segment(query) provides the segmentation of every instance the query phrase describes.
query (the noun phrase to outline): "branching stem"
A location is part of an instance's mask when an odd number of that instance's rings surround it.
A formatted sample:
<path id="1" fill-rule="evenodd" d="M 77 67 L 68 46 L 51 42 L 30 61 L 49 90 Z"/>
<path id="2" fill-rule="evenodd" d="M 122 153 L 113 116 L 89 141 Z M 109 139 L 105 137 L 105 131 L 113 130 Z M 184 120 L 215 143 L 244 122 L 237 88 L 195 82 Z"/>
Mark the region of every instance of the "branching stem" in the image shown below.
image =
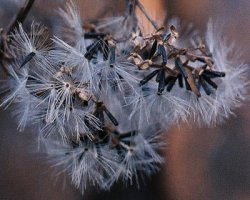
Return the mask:
<path id="1" fill-rule="evenodd" d="M 155 29 L 156 30 L 160 29 L 159 28 L 156 22 L 152 19 L 151 18 L 148 14 L 142 3 L 141 4 L 140 0 L 136 0 L 136 7 L 137 5 L 139 9 L 140 9 L 147 19 L 152 25 Z"/>
<path id="2" fill-rule="evenodd" d="M 142 3 L 141 4 L 140 0 L 126 0 L 127 11 L 128 15 L 130 15 L 135 12 L 135 8 L 136 6 L 140 9 L 143 14 L 152 25 L 155 29 L 156 30 L 158 30 L 158 26 L 156 22 L 150 17 Z"/>

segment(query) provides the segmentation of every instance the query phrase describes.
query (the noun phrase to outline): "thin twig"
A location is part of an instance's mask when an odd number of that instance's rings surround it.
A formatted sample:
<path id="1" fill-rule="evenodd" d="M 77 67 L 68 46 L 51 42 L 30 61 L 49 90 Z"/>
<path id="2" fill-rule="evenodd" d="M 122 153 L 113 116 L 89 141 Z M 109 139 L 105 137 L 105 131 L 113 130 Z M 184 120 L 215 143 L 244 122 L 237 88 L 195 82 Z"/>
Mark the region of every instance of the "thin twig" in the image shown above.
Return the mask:
<path id="1" fill-rule="evenodd" d="M 151 18 L 148 14 L 143 5 L 139 0 L 136 0 L 136 4 L 138 7 L 142 12 L 148 20 L 156 30 L 158 30 L 158 26 L 156 22 L 153 20 Z"/>
<path id="2" fill-rule="evenodd" d="M 18 25 L 18 23 L 23 23 L 23 22 L 27 16 L 32 6 L 35 1 L 36 0 L 27 0 L 23 6 L 21 7 L 19 11 L 15 17 L 9 25 L 7 29 L 6 34 L 9 35 Z"/>
<path id="3" fill-rule="evenodd" d="M 0 44 L 0 64 L 3 65 L 3 58 L 6 57 L 5 54 L 7 55 L 7 52 L 5 52 L 7 45 L 8 35 L 10 35 L 18 25 L 18 23 L 23 23 L 27 16 L 31 8 L 35 1 L 36 0 L 26 0 L 25 4 L 22 6 L 16 16 L 13 18 L 6 31 L 3 32 L 1 37 Z M 10 39 L 9 44 L 11 41 Z"/>
<path id="4" fill-rule="evenodd" d="M 11 40 L 9 42 L 8 39 L 8 35 L 10 35 L 18 25 L 18 23 L 23 23 L 27 16 L 31 8 L 35 1 L 36 0 L 26 0 L 26 1 L 17 14 L 12 20 L 7 29 L 7 31 L 3 31 L 0 36 L 1 36 L 0 41 L 0 66 L 2 66 L 5 73 L 8 74 L 8 71 L 6 65 L 6 61 L 8 62 L 9 58 L 10 59 L 7 52 L 6 52 L 8 48 L 7 46 L 10 44 Z M 7 43 L 8 41 L 8 45 Z"/>

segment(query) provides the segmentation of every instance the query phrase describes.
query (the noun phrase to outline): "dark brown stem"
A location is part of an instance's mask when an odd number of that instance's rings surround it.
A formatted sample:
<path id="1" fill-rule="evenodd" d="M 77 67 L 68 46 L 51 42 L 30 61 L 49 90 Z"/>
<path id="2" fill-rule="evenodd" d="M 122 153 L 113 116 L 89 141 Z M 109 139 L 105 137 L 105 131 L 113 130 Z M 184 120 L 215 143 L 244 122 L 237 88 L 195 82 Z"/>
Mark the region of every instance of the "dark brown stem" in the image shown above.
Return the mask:
<path id="1" fill-rule="evenodd" d="M 3 68 L 3 73 L 4 71 L 5 75 L 8 75 L 8 70 L 6 64 L 10 60 L 10 56 L 8 54 L 8 45 L 10 44 L 6 44 L 12 42 L 10 41 L 12 40 L 8 41 L 8 35 L 10 35 L 18 25 L 18 23 L 23 23 L 29 12 L 31 8 L 35 1 L 36 0 L 26 0 L 25 4 L 21 7 L 15 18 L 13 18 L 6 31 L 2 31 L 1 35 L 0 36 L 0 66 L 4 67 Z"/>
<path id="2" fill-rule="evenodd" d="M 140 9 L 147 19 L 152 25 L 155 29 L 156 30 L 160 29 L 159 28 L 156 22 L 153 20 L 151 18 L 148 14 L 143 5 L 139 0 L 136 0 L 136 4 L 138 7 Z"/>
<path id="3" fill-rule="evenodd" d="M 27 0 L 23 6 L 21 7 L 19 11 L 15 17 L 16 18 L 13 18 L 11 23 L 9 25 L 7 29 L 6 34 L 9 35 L 18 25 L 18 23 L 23 23 L 23 22 L 27 16 L 31 8 L 35 1 L 36 0 Z"/>
<path id="4" fill-rule="evenodd" d="M 8 57 L 6 50 L 8 45 L 7 43 L 8 39 L 8 35 L 10 35 L 18 25 L 18 23 L 23 23 L 27 16 L 31 8 L 35 1 L 36 0 L 26 0 L 25 4 L 22 6 L 17 14 L 12 20 L 9 25 L 6 31 L 2 32 L 0 40 L 0 64 L 3 65 L 3 59 Z M 10 40 L 9 43 L 11 42 Z"/>

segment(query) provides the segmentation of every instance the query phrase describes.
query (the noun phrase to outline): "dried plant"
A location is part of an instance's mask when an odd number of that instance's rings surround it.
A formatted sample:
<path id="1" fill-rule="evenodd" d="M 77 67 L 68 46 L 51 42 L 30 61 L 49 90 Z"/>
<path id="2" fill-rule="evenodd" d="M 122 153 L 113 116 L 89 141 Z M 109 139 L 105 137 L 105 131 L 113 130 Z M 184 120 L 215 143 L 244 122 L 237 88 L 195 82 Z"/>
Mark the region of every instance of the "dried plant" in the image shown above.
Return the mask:
<path id="1" fill-rule="evenodd" d="M 222 37 L 221 28 L 217 23 L 209 21 L 204 41 L 192 27 L 183 25 L 177 20 L 171 20 L 168 26 L 159 26 L 148 15 L 139 0 L 128 0 L 126 13 L 122 16 L 90 21 L 82 21 L 78 7 L 71 1 L 58 11 L 65 23 L 61 34 L 50 39 L 47 28 L 35 22 L 31 23 L 30 32 L 25 32 L 21 23 L 24 19 L 30 7 L 34 1 L 28 1 L 8 30 L 2 34 L 1 45 L 1 61 L 8 75 L 2 87 L 3 97 L 0 105 L 6 108 L 12 106 L 12 111 L 18 121 L 18 130 L 23 131 L 26 126 L 34 125 L 38 127 L 40 142 L 44 143 L 48 154 L 53 160 L 53 166 L 59 167 L 63 171 L 67 171 L 71 177 L 73 184 L 83 192 L 89 184 L 107 190 L 120 178 L 126 184 L 139 183 L 139 179 L 145 175 L 149 175 L 155 172 L 163 161 L 158 151 L 164 146 L 161 135 L 167 128 L 173 125 L 177 125 L 182 121 L 194 122 L 204 126 L 213 126 L 221 122 L 232 114 L 234 108 L 238 107 L 246 97 L 248 84 L 247 75 L 248 66 L 239 59 L 237 49 Z M 140 21 L 135 12 L 136 8 L 141 10 L 155 29 L 153 33 L 147 35 L 141 31 Z"/>

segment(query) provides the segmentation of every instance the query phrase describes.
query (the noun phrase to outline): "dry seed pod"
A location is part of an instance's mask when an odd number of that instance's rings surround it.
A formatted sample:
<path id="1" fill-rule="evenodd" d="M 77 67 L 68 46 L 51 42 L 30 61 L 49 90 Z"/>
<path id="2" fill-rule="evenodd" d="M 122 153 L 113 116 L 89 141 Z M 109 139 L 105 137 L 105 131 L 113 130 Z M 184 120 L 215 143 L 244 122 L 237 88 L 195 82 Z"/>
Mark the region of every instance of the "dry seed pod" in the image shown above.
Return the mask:
<path id="1" fill-rule="evenodd" d="M 78 96 L 80 100 L 81 99 L 83 101 L 89 101 L 91 99 L 92 95 L 87 92 L 83 89 L 77 88 L 75 92 Z"/>
<path id="2" fill-rule="evenodd" d="M 157 40 L 158 41 L 162 40 L 162 35 L 164 32 L 165 28 L 163 27 L 159 28 L 155 33 L 153 33 L 151 38 Z"/>
<path id="3" fill-rule="evenodd" d="M 147 59 L 148 60 L 143 60 L 141 56 L 139 54 L 135 53 L 131 53 L 128 58 L 129 61 L 133 61 L 135 64 L 136 65 L 137 65 L 140 70 L 144 70 L 149 68 L 153 63 L 151 60 Z"/>
<path id="4" fill-rule="evenodd" d="M 128 58 L 128 60 L 133 61 L 137 66 L 141 64 L 143 61 L 142 57 L 138 54 L 136 53 L 131 53 Z"/>
<path id="5" fill-rule="evenodd" d="M 171 34 L 170 34 L 168 39 L 167 40 L 168 45 L 173 45 L 176 40 L 177 40 L 179 36 L 179 32 L 178 34 L 176 27 L 173 25 L 171 25 L 170 28 Z"/>
<path id="6" fill-rule="evenodd" d="M 171 25 L 170 28 L 172 35 L 177 39 L 179 36 L 179 34 L 175 26 L 173 25 Z"/>
<path id="7" fill-rule="evenodd" d="M 141 70 L 145 70 L 149 68 L 151 64 L 152 66 L 153 62 L 150 60 L 145 60 L 141 62 L 138 66 L 139 69 Z"/>
<path id="8" fill-rule="evenodd" d="M 148 43 L 149 42 L 142 37 L 138 35 L 140 34 L 134 33 L 133 32 L 131 41 L 134 46 L 135 49 L 141 50 L 145 48 L 148 44 Z"/>

